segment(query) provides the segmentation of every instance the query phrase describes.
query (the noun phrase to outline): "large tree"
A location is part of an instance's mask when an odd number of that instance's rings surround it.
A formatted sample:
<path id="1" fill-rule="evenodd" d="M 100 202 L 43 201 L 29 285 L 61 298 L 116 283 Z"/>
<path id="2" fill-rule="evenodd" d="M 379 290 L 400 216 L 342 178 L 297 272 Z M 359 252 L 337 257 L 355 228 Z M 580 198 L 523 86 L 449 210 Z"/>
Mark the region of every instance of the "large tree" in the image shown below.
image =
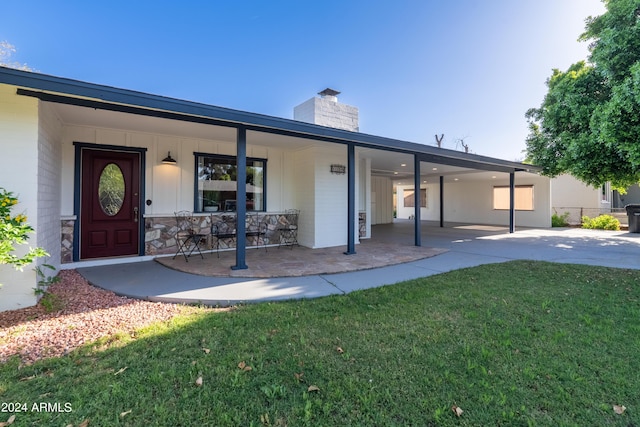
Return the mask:
<path id="1" fill-rule="evenodd" d="M 586 18 L 586 30 L 579 40 L 591 42 L 589 60 L 575 63 L 565 72 L 555 69 L 547 81 L 548 91 L 540 107 L 530 109 L 526 114 L 530 131 L 527 140 L 528 160 L 542 167 L 543 173 L 549 176 L 568 173 L 593 186 L 599 186 L 608 181 L 616 188 L 621 190 L 640 181 L 640 0 L 603 0 L 607 10 L 602 16 Z"/>

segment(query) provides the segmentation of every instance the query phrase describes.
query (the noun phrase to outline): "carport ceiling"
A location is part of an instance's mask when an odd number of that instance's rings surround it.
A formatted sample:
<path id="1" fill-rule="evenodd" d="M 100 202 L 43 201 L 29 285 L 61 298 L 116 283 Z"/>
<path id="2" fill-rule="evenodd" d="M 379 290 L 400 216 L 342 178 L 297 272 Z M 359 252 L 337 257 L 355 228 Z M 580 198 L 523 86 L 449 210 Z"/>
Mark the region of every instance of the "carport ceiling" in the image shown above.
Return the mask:
<path id="1" fill-rule="evenodd" d="M 408 154 L 381 150 L 369 149 L 359 149 L 362 158 L 371 158 L 372 175 L 386 177 L 396 181 L 412 182 L 414 174 L 414 159 L 412 155 Z M 450 176 L 452 181 L 454 178 L 463 179 L 462 177 L 473 174 L 473 179 L 493 179 L 493 177 L 502 175 L 498 172 L 486 171 L 443 164 L 432 162 L 421 162 L 421 180 L 432 180 L 444 175 L 447 180 Z"/>

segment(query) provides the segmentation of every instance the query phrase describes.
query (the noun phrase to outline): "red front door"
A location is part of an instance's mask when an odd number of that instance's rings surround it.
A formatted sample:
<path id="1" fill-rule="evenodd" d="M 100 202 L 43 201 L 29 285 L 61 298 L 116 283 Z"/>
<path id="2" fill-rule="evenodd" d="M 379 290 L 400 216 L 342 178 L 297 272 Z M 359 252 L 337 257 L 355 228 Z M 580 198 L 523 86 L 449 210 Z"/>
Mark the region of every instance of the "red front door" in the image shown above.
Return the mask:
<path id="1" fill-rule="evenodd" d="M 80 259 L 134 255 L 139 254 L 140 208 L 140 174 L 141 154 L 136 152 L 123 152 L 103 150 L 97 150 L 82 148 L 81 153 L 81 168 Z"/>

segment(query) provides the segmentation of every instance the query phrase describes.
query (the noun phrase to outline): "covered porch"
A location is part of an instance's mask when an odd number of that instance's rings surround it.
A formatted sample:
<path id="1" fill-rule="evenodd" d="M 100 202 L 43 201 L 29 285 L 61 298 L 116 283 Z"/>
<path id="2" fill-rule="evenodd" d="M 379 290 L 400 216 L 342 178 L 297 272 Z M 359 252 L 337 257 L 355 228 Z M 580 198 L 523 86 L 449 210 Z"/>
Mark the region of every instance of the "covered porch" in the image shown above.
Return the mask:
<path id="1" fill-rule="evenodd" d="M 46 262 L 57 268 L 82 268 L 89 265 L 140 262 L 176 253 L 176 212 L 186 210 L 206 219 L 233 208 L 237 221 L 235 245 L 226 257 L 233 256 L 233 264 L 224 264 L 226 272 L 257 269 L 249 264 L 255 259 L 245 228 L 249 215 L 256 213 L 276 221 L 289 209 L 299 210 L 298 243 L 311 250 L 335 248 L 339 255 L 325 265 L 358 264 L 356 255 L 376 233 L 374 227 L 394 221 L 393 193 L 401 190 L 405 208 L 410 204 L 412 236 L 404 245 L 437 247 L 423 238 L 423 220 L 435 220 L 440 228 L 450 221 L 506 226 L 512 233 L 517 225 L 544 226 L 551 222 L 547 180 L 538 176 L 535 166 L 379 136 L 105 86 L 15 70 L 0 70 L 0 111 L 7 119 L 7 149 L 12 157 L 1 174 L 18 194 L 38 235 L 32 243 L 44 247 L 51 256 Z M 37 277 L 28 273 L 15 280 L 10 290 L 12 301 L 6 306 L 33 303 L 36 298 L 30 294 Z M 531 203 L 527 210 L 517 210 L 517 186 L 529 186 Z M 506 190 L 506 205 L 493 203 L 497 189 Z M 36 178 L 23 182 L 14 178 L 29 173 Z"/>

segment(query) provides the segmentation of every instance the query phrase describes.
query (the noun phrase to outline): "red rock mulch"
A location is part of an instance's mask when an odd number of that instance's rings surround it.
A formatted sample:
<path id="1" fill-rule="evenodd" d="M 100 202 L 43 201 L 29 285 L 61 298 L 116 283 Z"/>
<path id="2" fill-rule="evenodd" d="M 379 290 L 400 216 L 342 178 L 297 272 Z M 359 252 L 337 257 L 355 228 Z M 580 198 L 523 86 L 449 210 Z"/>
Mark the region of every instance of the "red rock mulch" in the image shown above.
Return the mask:
<path id="1" fill-rule="evenodd" d="M 12 311 L 0 312 L 0 362 L 4 362 L 14 355 L 19 355 L 23 363 L 28 364 L 47 357 L 58 357 L 90 341 L 119 332 L 129 332 L 157 321 L 166 321 L 179 313 L 179 306 L 174 304 L 156 303 L 131 299 L 91 286 L 80 274 L 73 270 L 66 270 L 59 273 L 61 280 L 49 287 L 48 291 L 52 296 L 50 300 L 60 309 L 49 313 L 41 301 L 35 306 Z"/>

